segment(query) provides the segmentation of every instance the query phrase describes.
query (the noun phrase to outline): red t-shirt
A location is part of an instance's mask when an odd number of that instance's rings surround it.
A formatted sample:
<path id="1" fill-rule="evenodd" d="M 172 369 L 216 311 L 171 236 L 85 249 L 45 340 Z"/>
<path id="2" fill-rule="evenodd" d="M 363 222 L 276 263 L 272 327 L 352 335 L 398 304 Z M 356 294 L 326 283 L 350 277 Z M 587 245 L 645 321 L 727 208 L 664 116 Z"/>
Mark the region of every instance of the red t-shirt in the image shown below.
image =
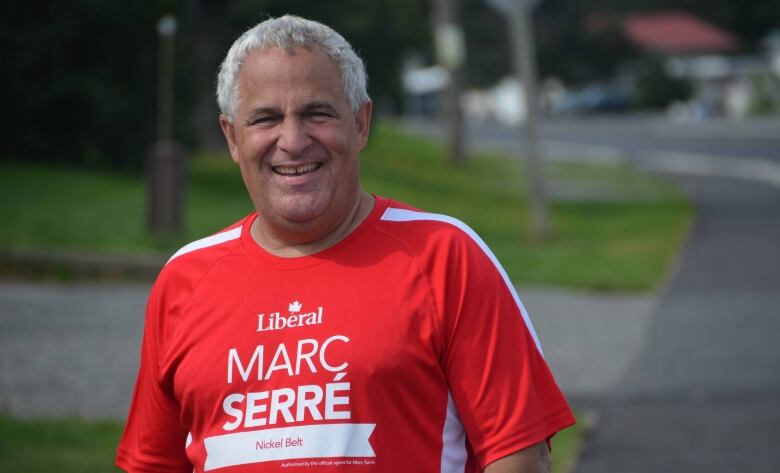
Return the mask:
<path id="1" fill-rule="evenodd" d="M 130 472 L 270 471 L 359 472 L 473 472 L 498 459 L 539 442 L 575 421 L 544 360 L 530 321 L 504 271 L 478 236 L 461 222 L 445 216 L 421 212 L 378 196 L 372 213 L 355 231 L 333 247 L 311 256 L 283 259 L 269 254 L 256 244 L 248 231 L 256 214 L 217 234 L 184 247 L 166 264 L 153 288 L 148 303 L 140 369 L 126 428 L 118 449 L 116 465 Z"/>

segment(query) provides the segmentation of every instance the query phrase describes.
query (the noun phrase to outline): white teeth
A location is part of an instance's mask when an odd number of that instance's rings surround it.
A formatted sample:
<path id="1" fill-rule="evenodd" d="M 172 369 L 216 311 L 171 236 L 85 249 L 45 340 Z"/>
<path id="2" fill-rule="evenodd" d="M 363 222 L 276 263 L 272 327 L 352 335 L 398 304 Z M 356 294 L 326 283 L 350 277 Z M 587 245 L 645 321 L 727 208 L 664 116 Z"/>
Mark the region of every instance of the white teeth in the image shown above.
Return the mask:
<path id="1" fill-rule="evenodd" d="M 276 173 L 284 175 L 296 175 L 305 173 L 313 171 L 319 167 L 319 163 L 311 163 L 297 167 L 274 167 L 273 169 Z"/>

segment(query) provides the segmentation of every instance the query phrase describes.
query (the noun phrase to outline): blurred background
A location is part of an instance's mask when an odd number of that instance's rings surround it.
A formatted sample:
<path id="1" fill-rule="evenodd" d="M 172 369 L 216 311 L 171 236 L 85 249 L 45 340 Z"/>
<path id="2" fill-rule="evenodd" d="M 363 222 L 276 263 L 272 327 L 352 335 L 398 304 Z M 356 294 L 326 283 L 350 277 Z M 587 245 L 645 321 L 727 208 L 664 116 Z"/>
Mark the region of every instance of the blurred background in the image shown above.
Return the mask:
<path id="1" fill-rule="evenodd" d="M 146 145 L 155 139 L 158 50 L 157 22 L 164 14 L 173 14 L 179 22 L 175 37 L 175 137 L 191 147 L 222 147 L 222 138 L 214 118 L 217 111 L 214 99 L 215 71 L 236 35 L 264 17 L 293 12 L 329 24 L 349 39 L 368 65 L 370 92 L 380 116 L 436 116 L 442 109 L 441 91 L 447 81 L 435 54 L 434 24 L 448 20 L 460 30 L 464 46 L 460 102 L 469 121 L 493 120 L 511 126 L 524 118 L 523 93 L 514 72 L 508 26 L 500 10 L 484 0 L 343 2 L 333 5 L 307 1 L 162 1 L 133 5 L 75 0 L 67 2 L 9 2 L 2 7 L 2 39 L 4 47 L 5 82 L 3 102 L 9 112 L 2 125 L 2 159 L 41 160 L 139 170 Z M 677 120 L 701 120 L 711 117 L 743 118 L 778 113 L 777 83 L 780 66 L 779 5 L 771 0 L 732 1 L 633 0 L 629 1 L 592 0 L 587 2 L 548 0 L 534 3 L 533 24 L 542 111 L 551 115 L 653 111 Z M 452 15 L 442 20 L 436 19 L 436 3 L 452 3 Z"/>
<path id="2" fill-rule="evenodd" d="M 264 16 L 294 12 L 329 24 L 348 38 L 367 62 L 371 93 L 379 115 L 436 115 L 441 109 L 440 92 L 446 80 L 437 71 L 433 29 L 435 2 L 397 0 L 382 2 L 344 1 L 334 5 L 303 1 L 164 1 L 119 6 L 109 2 L 10 2 L 2 8 L 5 79 L 3 103 L 15 113 L 6 115 L 2 128 L 2 157 L 139 169 L 144 147 L 155 138 L 158 46 L 155 24 L 165 13 L 176 16 L 175 130 L 177 138 L 192 147 L 221 147 L 222 139 L 215 121 L 214 81 L 216 69 L 236 35 Z M 549 1 L 537 2 L 533 12 L 541 108 L 550 115 L 614 111 L 655 110 L 681 120 L 723 116 L 739 118 L 777 113 L 780 36 L 777 23 L 780 7 L 772 0 L 658 1 Z M 468 120 L 494 119 L 507 125 L 522 119 L 525 111 L 507 103 L 522 93 L 514 74 L 508 28 L 501 12 L 484 0 L 451 0 L 453 12 L 451 22 L 461 30 L 465 48 L 461 102 Z"/>
<path id="3" fill-rule="evenodd" d="M 264 18 L 290 13 L 326 23 L 346 37 L 366 63 L 375 113 L 369 145 L 361 156 L 363 184 L 369 191 L 460 218 L 476 229 L 499 257 L 531 313 L 551 367 L 578 414 L 579 425 L 556 436 L 555 471 L 780 471 L 780 458 L 771 442 L 780 437 L 780 350 L 772 339 L 780 330 L 780 2 L 773 0 L 407 0 L 319 2 L 303 0 L 262 0 L 121 2 L 33 0 L 0 5 L 0 42 L 4 66 L 0 146 L 0 471 L 109 471 L 134 382 L 146 294 L 159 269 L 175 249 L 229 225 L 252 210 L 237 168 L 230 162 L 218 124 L 215 91 L 217 69 L 233 40 Z"/>

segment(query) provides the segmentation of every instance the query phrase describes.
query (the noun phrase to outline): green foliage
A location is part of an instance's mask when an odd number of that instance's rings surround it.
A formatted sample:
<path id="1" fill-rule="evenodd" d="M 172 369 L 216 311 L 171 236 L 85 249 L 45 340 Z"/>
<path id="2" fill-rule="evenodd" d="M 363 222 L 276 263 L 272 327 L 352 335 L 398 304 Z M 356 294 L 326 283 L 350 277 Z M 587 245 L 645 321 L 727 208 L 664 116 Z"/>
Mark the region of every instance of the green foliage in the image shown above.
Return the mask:
<path id="1" fill-rule="evenodd" d="M 3 58 L 6 82 L 0 90 L 5 112 L 0 129 L 0 156 L 39 160 L 133 168 L 139 169 L 145 148 L 154 139 L 157 77 L 157 43 L 156 22 L 165 13 L 175 10 L 180 1 L 114 3 L 79 0 L 66 2 L 38 1 L 35 8 L 23 2 L 4 2 L 0 12 L 0 42 L 3 46 Z M 182 118 L 188 115 L 193 93 L 182 79 L 177 90 L 178 119 L 183 130 L 188 127 Z M 178 71 L 183 79 L 189 71 L 187 56 L 179 53 Z"/>
<path id="2" fill-rule="evenodd" d="M 463 25 L 466 47 L 466 61 L 465 68 L 466 83 L 468 87 L 490 87 L 496 84 L 501 78 L 514 73 L 506 18 L 483 0 L 462 0 L 461 5 L 461 16 L 464 20 Z"/>
<path id="3" fill-rule="evenodd" d="M 585 2 L 554 0 L 544 0 L 536 10 L 534 26 L 538 45 L 538 58 L 541 76 L 556 75 L 571 84 L 600 81 L 613 75 L 621 65 L 640 54 L 627 40 L 620 25 L 622 19 L 633 13 L 649 13 L 677 10 L 688 12 L 731 32 L 738 38 L 742 51 L 758 51 L 762 38 L 777 25 L 780 18 L 780 3 L 776 0 L 752 0 L 746 3 L 729 0 L 592 0 Z"/>
<path id="4" fill-rule="evenodd" d="M 197 145 L 196 138 L 218 140 L 217 111 L 213 94 L 217 69 L 231 43 L 241 32 L 266 17 L 292 13 L 323 21 L 341 32 L 365 59 L 370 78 L 369 87 L 378 107 L 393 110 L 400 99 L 399 66 L 404 50 L 428 42 L 426 4 L 412 0 L 397 0 L 391 3 L 353 0 L 337 3 L 296 0 L 234 0 L 226 2 L 189 2 L 182 0 L 165 0 L 157 2 L 100 2 L 92 0 L 55 1 L 41 0 L 33 3 L 5 2 L 0 7 L 0 37 L 6 81 L 0 95 L 5 111 L 0 128 L 0 159 L 19 159 L 140 170 L 148 147 L 156 137 L 158 64 L 158 37 L 155 24 L 167 12 L 177 15 L 179 26 L 176 39 L 174 138 L 189 145 Z"/>
<path id="5" fill-rule="evenodd" d="M 780 84 L 776 78 L 768 73 L 766 74 L 754 74 L 751 78 L 751 95 L 750 112 L 756 115 L 769 114 L 777 111 L 780 107 Z"/>
<path id="6" fill-rule="evenodd" d="M 646 56 L 639 64 L 637 75 L 637 104 L 643 108 L 663 108 L 676 101 L 683 101 L 689 99 L 692 93 L 691 85 L 687 81 L 670 76 L 665 67 L 665 62 L 663 58 L 656 56 Z"/>
<path id="7" fill-rule="evenodd" d="M 544 1 L 539 7 L 535 15 L 534 29 L 537 42 L 537 60 L 539 64 L 540 77 L 557 76 L 568 84 L 579 85 L 600 81 L 614 76 L 622 64 L 634 57 L 636 51 L 621 32 L 619 22 L 623 12 L 629 11 L 619 1 L 601 10 L 591 2 L 574 2 Z"/>

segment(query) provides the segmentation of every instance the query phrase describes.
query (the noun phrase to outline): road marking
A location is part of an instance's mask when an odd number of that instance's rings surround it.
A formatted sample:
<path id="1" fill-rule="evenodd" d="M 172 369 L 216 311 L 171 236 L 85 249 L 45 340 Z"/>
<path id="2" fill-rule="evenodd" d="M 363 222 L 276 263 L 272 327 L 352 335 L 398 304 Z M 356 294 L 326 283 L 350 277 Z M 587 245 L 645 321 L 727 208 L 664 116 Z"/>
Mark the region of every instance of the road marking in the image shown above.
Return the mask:
<path id="1" fill-rule="evenodd" d="M 718 156 L 714 156 L 677 152 L 653 152 L 648 154 L 648 159 L 636 163 L 641 167 L 647 169 L 673 173 L 698 175 L 703 176 L 735 178 L 765 182 L 780 189 L 780 165 L 770 160 L 759 158 L 733 157 L 729 158 Z"/>
<path id="2" fill-rule="evenodd" d="M 780 164 L 767 158 L 729 157 L 684 152 L 644 150 L 631 151 L 616 147 L 553 141 L 542 141 L 545 153 L 545 159 L 551 161 L 572 161 L 575 156 L 589 162 L 598 164 L 623 163 L 634 165 L 641 169 L 671 173 L 713 177 L 736 178 L 763 182 L 780 188 Z"/>
<path id="3" fill-rule="evenodd" d="M 640 150 L 631 150 L 614 146 L 580 143 L 565 141 L 541 140 L 542 157 L 545 161 L 560 162 L 569 162 L 584 161 L 595 164 L 628 164 L 646 170 L 680 174 L 712 177 L 735 178 L 763 182 L 780 189 L 780 162 L 768 158 L 713 155 L 674 151 Z M 499 137 L 495 136 L 485 137 L 471 136 L 471 148 L 477 148 L 499 150 L 506 152 L 516 152 L 519 145 L 518 138 L 513 136 Z M 431 128 L 421 132 L 420 127 L 405 127 L 417 134 L 431 137 Z M 441 139 L 441 130 L 435 130 L 437 137 Z"/>

